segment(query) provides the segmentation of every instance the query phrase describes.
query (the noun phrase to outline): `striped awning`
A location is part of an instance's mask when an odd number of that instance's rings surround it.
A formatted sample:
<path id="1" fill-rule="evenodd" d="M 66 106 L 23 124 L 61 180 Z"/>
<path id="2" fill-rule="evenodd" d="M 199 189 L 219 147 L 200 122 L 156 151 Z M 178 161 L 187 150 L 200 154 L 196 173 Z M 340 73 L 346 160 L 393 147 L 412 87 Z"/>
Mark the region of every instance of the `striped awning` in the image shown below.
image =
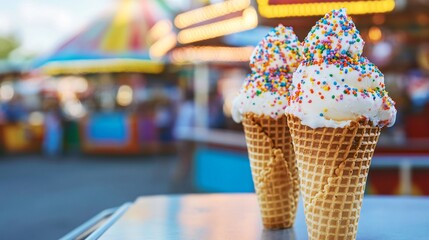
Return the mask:
<path id="1" fill-rule="evenodd" d="M 103 15 L 60 46 L 49 56 L 40 60 L 36 67 L 41 69 L 44 72 L 51 75 L 81 73 L 112 72 L 137 72 L 158 73 L 163 70 L 164 63 L 162 58 L 155 59 L 149 55 L 149 49 L 163 35 L 170 34 L 165 30 L 169 23 L 171 25 L 172 16 L 161 0 L 120 0 L 117 7 Z M 164 27 L 155 29 L 158 23 L 163 23 Z M 170 33 L 173 28 L 169 28 Z"/>

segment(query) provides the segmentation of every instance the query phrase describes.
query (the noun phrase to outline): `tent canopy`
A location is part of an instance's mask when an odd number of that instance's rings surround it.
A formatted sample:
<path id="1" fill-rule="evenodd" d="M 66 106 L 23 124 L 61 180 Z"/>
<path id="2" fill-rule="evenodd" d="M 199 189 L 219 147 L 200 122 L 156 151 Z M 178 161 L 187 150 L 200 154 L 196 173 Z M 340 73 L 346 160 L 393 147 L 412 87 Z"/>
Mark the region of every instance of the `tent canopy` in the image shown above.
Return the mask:
<path id="1" fill-rule="evenodd" d="M 111 11 L 109 11 L 60 46 L 49 56 L 39 61 L 35 66 L 50 75 L 81 73 L 112 72 L 138 72 L 157 73 L 163 71 L 163 62 L 157 59 L 152 59 L 149 54 L 149 49 L 156 39 L 154 39 L 151 33 L 153 27 L 162 20 L 169 22 L 172 16 L 161 1 L 155 0 L 120 0 L 118 6 Z"/>

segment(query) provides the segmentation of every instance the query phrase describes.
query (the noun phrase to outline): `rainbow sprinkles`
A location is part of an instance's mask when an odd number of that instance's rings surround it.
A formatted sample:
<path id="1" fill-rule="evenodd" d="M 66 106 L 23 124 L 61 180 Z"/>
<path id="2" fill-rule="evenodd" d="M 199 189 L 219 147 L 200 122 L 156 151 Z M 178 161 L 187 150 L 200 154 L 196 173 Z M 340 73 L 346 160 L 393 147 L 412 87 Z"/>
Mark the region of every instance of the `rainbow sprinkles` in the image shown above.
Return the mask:
<path id="1" fill-rule="evenodd" d="M 302 43 L 304 59 L 294 74 L 288 97 L 288 107 L 285 112 L 291 113 L 300 118 L 302 123 L 313 128 L 322 127 L 343 127 L 349 125 L 351 121 L 364 118 L 370 121 L 375 126 L 383 127 L 393 125 L 396 117 L 395 102 L 389 97 L 385 88 L 384 77 L 377 67 L 366 58 L 361 56 L 364 42 L 350 17 L 346 15 L 345 9 L 331 11 L 316 23 Z"/>
<path id="2" fill-rule="evenodd" d="M 243 113 L 251 112 L 256 114 L 269 116 L 276 119 L 284 114 L 287 106 L 287 98 L 289 94 L 289 89 L 292 78 L 292 74 L 298 66 L 302 58 L 299 41 L 292 28 L 286 27 L 279 25 L 268 33 L 255 49 L 250 60 L 250 66 L 252 73 L 247 76 L 237 97 L 234 99 L 232 113 L 233 119 L 237 122 L 241 122 Z"/>

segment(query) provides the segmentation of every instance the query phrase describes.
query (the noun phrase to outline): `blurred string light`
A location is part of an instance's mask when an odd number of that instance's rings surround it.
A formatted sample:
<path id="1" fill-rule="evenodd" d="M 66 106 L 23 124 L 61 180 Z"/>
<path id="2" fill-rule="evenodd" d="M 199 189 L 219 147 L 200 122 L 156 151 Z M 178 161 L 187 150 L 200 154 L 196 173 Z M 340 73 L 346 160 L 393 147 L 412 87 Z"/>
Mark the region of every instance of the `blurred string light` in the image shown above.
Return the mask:
<path id="1" fill-rule="evenodd" d="M 171 59 L 173 63 L 180 64 L 190 62 L 248 62 L 254 48 L 250 46 L 246 47 L 227 47 L 207 46 L 202 47 L 186 47 L 180 48 L 173 50 L 171 55 Z"/>
<path id="2" fill-rule="evenodd" d="M 28 119 L 29 124 L 33 126 L 38 126 L 43 125 L 44 121 L 44 114 L 42 112 L 36 111 L 31 113 L 30 112 Z"/>
<path id="3" fill-rule="evenodd" d="M 372 26 L 370 29 L 369 27 L 368 36 L 370 40 L 370 41 L 375 43 L 381 40 L 383 35 L 382 36 L 382 32 L 380 28 L 376 26 Z"/>
<path id="4" fill-rule="evenodd" d="M 332 10 L 332 9 L 347 8 L 347 14 L 361 14 L 391 12 L 395 7 L 395 1 L 393 0 L 354 1 L 323 2 L 314 0 L 312 1 L 306 0 L 305 3 L 295 3 L 287 4 L 287 0 L 282 4 L 270 4 L 271 0 L 257 0 L 259 13 L 264 17 L 269 18 L 291 17 L 302 16 L 306 16 L 323 15 Z"/>
<path id="5" fill-rule="evenodd" d="M 14 98 L 15 93 L 13 85 L 13 83 L 8 81 L 4 81 L 0 86 L 0 100 L 4 101 L 5 102 L 12 100 L 13 96 Z"/>
<path id="6" fill-rule="evenodd" d="M 165 54 L 176 46 L 177 40 L 176 34 L 171 32 L 171 33 L 163 37 L 157 41 L 150 47 L 149 51 L 151 58 L 160 58 L 164 56 Z"/>
<path id="7" fill-rule="evenodd" d="M 153 42 L 154 42 L 167 35 L 171 33 L 173 29 L 172 26 L 172 24 L 170 20 L 165 19 L 157 22 L 149 31 L 149 39 Z"/>
<path id="8" fill-rule="evenodd" d="M 127 106 L 131 104 L 133 100 L 133 91 L 131 87 L 127 85 L 123 85 L 119 87 L 116 98 L 117 103 L 121 106 Z"/>
<path id="9" fill-rule="evenodd" d="M 183 13 L 177 15 L 174 20 L 174 23 L 177 28 L 182 29 L 193 25 L 199 23 L 206 21 L 245 9 L 250 5 L 250 0 L 228 0 L 230 1 L 225 1 L 200 8 L 196 9 Z"/>
<path id="10" fill-rule="evenodd" d="M 177 42 L 177 38 L 175 33 L 173 32 L 173 28 L 172 24 L 170 20 L 161 20 L 152 27 L 149 32 L 149 38 L 152 43 L 151 47 L 149 49 L 150 57 L 155 59 L 163 57 L 166 53 L 176 46 Z"/>
<path id="11" fill-rule="evenodd" d="M 233 33 L 247 30 L 255 28 L 258 24 L 258 18 L 256 10 L 252 7 L 248 7 L 242 12 L 242 16 L 220 21 L 200 26 L 190 28 L 180 31 L 178 35 L 178 43 L 185 44 L 217 37 Z"/>

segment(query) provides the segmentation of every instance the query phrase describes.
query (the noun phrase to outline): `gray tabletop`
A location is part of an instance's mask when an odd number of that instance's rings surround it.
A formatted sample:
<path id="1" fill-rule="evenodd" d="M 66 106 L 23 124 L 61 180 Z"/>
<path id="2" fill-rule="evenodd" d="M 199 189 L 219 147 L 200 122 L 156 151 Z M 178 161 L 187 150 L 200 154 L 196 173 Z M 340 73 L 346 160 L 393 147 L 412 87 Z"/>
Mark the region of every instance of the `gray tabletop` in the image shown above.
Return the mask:
<path id="1" fill-rule="evenodd" d="M 104 233 L 100 239 L 154 239 L 158 240 L 169 239 L 197 240 L 242 239 L 246 240 L 261 239 L 267 240 L 280 239 L 287 239 L 302 240 L 307 239 L 307 234 L 303 210 L 301 201 L 295 226 L 291 229 L 285 230 L 269 231 L 262 228 L 256 197 L 254 194 L 204 194 L 202 195 L 188 195 L 141 197 Z M 410 240 L 429 239 L 429 198 L 417 197 L 374 197 L 366 196 L 363 203 L 357 239 L 368 240 L 378 240 L 382 239 L 395 240 Z"/>

